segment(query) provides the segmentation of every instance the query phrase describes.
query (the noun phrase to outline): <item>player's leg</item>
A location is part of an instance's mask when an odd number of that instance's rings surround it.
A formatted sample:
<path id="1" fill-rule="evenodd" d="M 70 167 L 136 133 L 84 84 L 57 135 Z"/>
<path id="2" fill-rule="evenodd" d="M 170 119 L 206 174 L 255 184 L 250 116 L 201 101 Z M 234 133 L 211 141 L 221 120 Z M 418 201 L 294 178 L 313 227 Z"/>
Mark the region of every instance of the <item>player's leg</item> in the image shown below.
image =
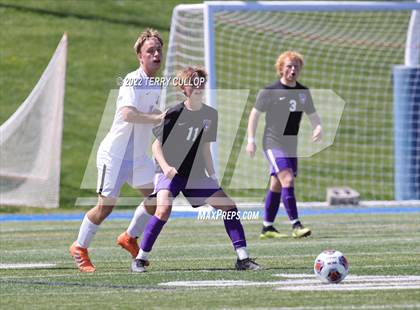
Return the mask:
<path id="1" fill-rule="evenodd" d="M 145 229 L 144 234 L 138 254 L 133 261 L 131 271 L 140 273 L 146 271 L 145 266 L 149 265 L 148 264 L 148 257 L 152 249 L 154 244 L 158 237 L 163 227 L 166 223 L 169 218 L 171 212 L 172 206 L 172 193 L 166 189 L 162 189 L 157 194 L 157 204 L 155 214 L 148 221 Z"/>
<path id="2" fill-rule="evenodd" d="M 226 231 L 231 241 L 237 255 L 237 260 L 234 267 L 238 270 L 255 270 L 262 269 L 262 267 L 256 263 L 249 257 L 244 230 L 240 220 L 240 213 L 239 213 L 235 203 L 221 188 L 204 201 L 216 209 L 224 211 L 224 215 L 223 218 Z"/>
<path id="3" fill-rule="evenodd" d="M 276 175 L 270 175 L 270 185 L 266 195 L 264 207 L 265 210 L 262 230 L 260 235 L 260 239 L 277 238 L 287 237 L 287 235 L 279 233 L 274 227 L 274 222 L 280 205 L 281 195 L 281 191 L 282 187 L 280 181 Z"/>
<path id="4" fill-rule="evenodd" d="M 70 254 L 74 259 L 78 267 L 81 272 L 94 272 L 97 268 L 92 264 L 88 253 L 88 249 L 102 221 L 111 213 L 117 199 L 103 197 L 99 195 L 97 205 L 86 213 L 79 230 L 77 240 L 70 246 Z"/>
<path id="5" fill-rule="evenodd" d="M 292 161 L 289 168 L 281 170 L 277 175 L 281 183 L 282 187 L 281 195 L 284 206 L 287 213 L 290 221 L 293 227 L 292 237 L 299 238 L 308 236 L 311 234 L 311 230 L 309 228 L 303 227 L 299 219 L 295 195 L 294 190 L 294 178 L 296 171 L 296 165 L 291 158 Z"/>
<path id="6" fill-rule="evenodd" d="M 96 206 L 87 212 L 81 224 L 77 239 L 70 247 L 70 254 L 74 259 L 81 272 L 93 272 L 96 268 L 91 262 L 88 253 L 88 249 L 100 225 L 104 220 L 112 211 L 114 207 L 122 185 L 125 183 L 127 171 L 132 168 L 123 165 L 121 160 L 105 156 L 98 154 L 98 184 L 97 188 L 98 196 L 98 201 Z"/>
<path id="7" fill-rule="evenodd" d="M 116 243 L 129 252 L 134 259 L 139 251 L 138 239 L 145 229 L 147 223 L 156 210 L 156 198 L 148 198 L 153 193 L 154 185 L 152 181 L 154 176 L 154 166 L 152 161 L 147 156 L 140 162 L 136 161 L 133 167 L 133 172 L 128 183 L 138 190 L 141 195 L 145 198 L 136 209 L 133 215 L 133 217 L 126 231 L 119 235 Z"/>
<path id="8" fill-rule="evenodd" d="M 144 231 L 147 223 L 154 213 L 156 209 L 156 199 L 147 197 L 153 192 L 153 189 L 148 188 L 139 188 L 138 190 L 145 198 L 135 210 L 127 230 L 120 234 L 117 239 L 117 244 L 127 251 L 131 254 L 132 258 L 136 257 L 139 251 L 138 239 Z M 146 186 L 153 186 L 153 184 L 151 183 Z"/>

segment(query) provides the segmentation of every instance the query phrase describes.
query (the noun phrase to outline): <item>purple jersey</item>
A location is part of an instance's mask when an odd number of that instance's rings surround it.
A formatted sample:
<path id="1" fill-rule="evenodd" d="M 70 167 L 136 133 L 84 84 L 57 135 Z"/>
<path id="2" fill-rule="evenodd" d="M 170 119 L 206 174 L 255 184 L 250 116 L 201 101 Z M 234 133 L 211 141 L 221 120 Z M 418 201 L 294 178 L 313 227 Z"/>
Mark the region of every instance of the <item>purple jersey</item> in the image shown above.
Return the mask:
<path id="1" fill-rule="evenodd" d="M 259 92 L 256 102 L 255 107 L 258 111 L 266 113 L 265 120 L 266 122 L 263 139 L 263 149 L 282 149 L 288 157 L 296 157 L 297 139 L 303 111 L 307 114 L 313 114 L 315 110 L 309 89 L 302 85 L 297 83 L 295 87 L 289 87 L 283 84 L 279 80 Z"/>
<path id="2" fill-rule="evenodd" d="M 180 103 L 170 109 L 167 113 L 163 122 L 153 129 L 153 133 L 162 144 L 163 154 L 169 165 L 177 169 L 179 175 L 185 177 L 205 177 L 205 164 L 202 147 L 204 143 L 216 141 L 217 133 L 218 117 L 217 110 L 204 104 L 200 110 L 194 111 L 189 110 L 185 107 L 184 103 Z M 162 173 L 161 167 L 157 164 L 156 173 Z"/>

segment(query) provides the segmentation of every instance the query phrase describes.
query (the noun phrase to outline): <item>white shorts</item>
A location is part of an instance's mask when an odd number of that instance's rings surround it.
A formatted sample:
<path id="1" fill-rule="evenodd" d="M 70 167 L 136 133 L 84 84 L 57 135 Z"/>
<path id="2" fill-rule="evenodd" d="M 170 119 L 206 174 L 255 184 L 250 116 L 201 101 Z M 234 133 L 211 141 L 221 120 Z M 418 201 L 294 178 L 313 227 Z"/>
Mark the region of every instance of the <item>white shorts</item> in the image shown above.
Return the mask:
<path id="1" fill-rule="evenodd" d="M 97 189 L 97 193 L 105 197 L 118 198 L 121 188 L 126 181 L 132 188 L 139 188 L 146 184 L 153 183 L 155 167 L 153 161 L 146 155 L 140 160 L 129 161 L 116 158 L 109 155 L 108 153 L 99 151 L 97 155 L 97 166 L 98 172 Z"/>

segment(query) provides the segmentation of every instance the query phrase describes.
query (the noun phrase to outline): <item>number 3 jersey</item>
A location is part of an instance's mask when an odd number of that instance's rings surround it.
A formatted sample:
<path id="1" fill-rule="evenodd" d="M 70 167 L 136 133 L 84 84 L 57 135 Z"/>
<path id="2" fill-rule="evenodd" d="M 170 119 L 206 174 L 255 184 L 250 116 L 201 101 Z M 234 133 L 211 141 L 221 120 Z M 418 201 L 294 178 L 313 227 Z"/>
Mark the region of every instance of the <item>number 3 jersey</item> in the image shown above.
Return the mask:
<path id="1" fill-rule="evenodd" d="M 263 139 L 263 149 L 282 149 L 288 157 L 297 157 L 297 137 L 302 116 L 302 112 L 309 114 L 313 114 L 315 110 L 309 89 L 297 82 L 295 87 L 290 87 L 282 84 L 279 80 L 268 86 L 259 92 L 254 108 L 261 112 L 265 112 L 265 127 Z"/>
<path id="2" fill-rule="evenodd" d="M 194 111 L 189 110 L 185 107 L 184 103 L 180 103 L 168 110 L 163 122 L 154 128 L 153 132 L 157 139 L 161 142 L 164 156 L 169 165 L 176 168 L 179 175 L 186 177 L 200 177 L 205 176 L 205 162 L 203 154 L 203 147 L 205 143 L 216 141 L 217 136 L 218 114 L 215 109 L 204 104 L 200 110 Z M 163 172 L 160 166 L 156 164 L 156 172 L 160 173 Z"/>

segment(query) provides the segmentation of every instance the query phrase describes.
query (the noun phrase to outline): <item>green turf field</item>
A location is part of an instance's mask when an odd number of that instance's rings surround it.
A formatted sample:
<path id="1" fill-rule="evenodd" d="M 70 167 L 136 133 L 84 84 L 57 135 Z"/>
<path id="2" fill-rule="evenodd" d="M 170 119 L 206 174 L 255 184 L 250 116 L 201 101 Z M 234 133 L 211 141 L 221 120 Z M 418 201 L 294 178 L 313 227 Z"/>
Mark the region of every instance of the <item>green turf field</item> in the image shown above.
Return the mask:
<path id="1" fill-rule="evenodd" d="M 68 52 L 64 109 L 64 124 L 62 150 L 62 163 L 60 193 L 60 208 L 73 208 L 76 197 L 95 195 L 94 191 L 81 190 L 80 185 L 110 90 L 117 87 L 115 78 L 123 76 L 139 66 L 132 47 L 139 33 L 149 26 L 160 31 L 166 43 L 169 35 L 170 21 L 173 7 L 180 2 L 175 0 L 141 1 L 128 1 L 76 0 L 72 1 L 40 0 L 0 0 L 1 58 L 0 65 L 0 123 L 4 122 L 27 97 L 40 77 L 64 32 L 68 32 Z M 124 194 L 134 192 L 125 187 Z M 192 1 L 181 1 L 187 3 Z"/>
<path id="2" fill-rule="evenodd" d="M 115 245 L 115 238 L 127 225 L 127 221 L 109 221 L 104 223 L 92 244 L 91 257 L 98 270 L 93 274 L 82 274 L 77 271 L 68 253 L 68 247 L 76 236 L 79 222 L 2 222 L 1 227 L 1 290 L 0 297 L 2 309 L 63 309 L 72 308 L 95 309 L 173 309 L 184 308 L 191 309 L 282 308 L 297 307 L 303 309 L 420 309 L 420 245 L 419 241 L 420 230 L 418 213 L 395 215 L 339 215 L 305 216 L 305 223 L 313 229 L 313 236 L 302 240 L 287 239 L 276 241 L 259 239 L 260 221 L 244 221 L 250 254 L 268 269 L 258 272 L 239 272 L 232 269 L 235 258 L 221 221 L 199 221 L 195 219 L 175 219 L 170 221 L 164 229 L 151 256 L 152 266 L 146 274 L 129 274 L 130 256 Z M 321 284 L 314 280 L 312 268 L 314 259 L 323 249 L 337 248 L 346 255 L 350 264 L 350 275 L 342 284 L 334 285 Z M 9 264 L 17 263 L 33 264 L 38 263 L 57 264 L 51 267 L 36 269 L 2 269 Z M 282 221 L 277 227 L 286 232 L 290 226 Z M 411 290 L 402 288 L 411 285 Z"/>
<path id="3" fill-rule="evenodd" d="M 225 185 L 232 185 L 229 180 L 234 174 L 234 167 L 245 167 L 235 179 L 240 186 L 225 187 L 232 194 L 262 200 L 265 187 L 267 163 L 260 151 L 257 160 L 251 161 L 245 156 L 243 145 L 247 114 L 253 102 L 257 89 L 270 82 L 275 76 L 272 64 L 277 53 L 285 49 L 298 49 L 307 56 L 307 64 L 302 76 L 302 82 L 313 88 L 332 88 L 347 102 L 334 145 L 325 151 L 308 159 L 301 159 L 300 176 L 296 184 L 297 200 L 302 201 L 324 201 L 326 187 L 349 185 L 361 193 L 364 200 L 380 200 L 393 199 L 392 87 L 391 70 L 393 64 L 402 62 L 405 31 L 410 13 L 398 13 L 394 19 L 383 19 L 385 15 L 353 17 L 349 14 L 340 13 L 338 18 L 327 14 L 305 16 L 305 28 L 324 29 L 326 41 L 292 37 L 301 30 L 299 16 L 290 16 L 293 27 L 275 17 L 269 17 L 292 30 L 291 36 L 272 36 L 270 30 L 266 32 L 271 39 L 269 44 L 258 44 L 262 29 L 243 31 L 241 46 L 225 38 L 243 30 L 225 23 L 224 36 L 216 35 L 218 59 L 226 57 L 228 73 L 218 69 L 217 83 L 220 88 L 248 87 L 251 94 L 246 104 L 237 110 L 229 110 L 230 106 L 219 106 L 221 120 L 219 128 L 220 135 L 228 133 L 232 143 L 225 147 L 219 137 L 220 160 L 226 172 L 222 179 Z M 76 198 L 95 196 L 94 190 L 81 190 L 80 186 L 110 90 L 117 88 L 116 79 L 139 66 L 132 50 L 132 45 L 138 33 L 147 27 L 153 27 L 161 32 L 166 43 L 164 48 L 166 53 L 172 10 L 181 1 L 127 1 L 75 0 L 71 1 L 37 0 L 0 0 L 1 55 L 0 68 L 0 122 L 4 122 L 26 98 L 38 80 L 64 32 L 68 32 L 68 52 L 60 192 L 60 207 L 66 209 L 73 208 Z M 339 41 L 331 46 L 330 27 L 336 27 L 337 20 L 343 21 L 353 31 L 362 35 L 363 48 Z M 374 22 L 386 30 L 388 21 L 392 21 L 395 32 L 390 32 L 389 38 L 374 29 L 366 32 L 356 30 L 365 25 L 365 21 Z M 388 40 L 396 43 L 386 50 L 383 58 L 379 52 Z M 253 180 L 259 190 L 252 192 L 253 187 L 244 189 L 243 185 Z M 123 196 L 136 194 L 126 186 L 122 192 Z M 221 117 L 235 116 L 235 125 Z M 256 57 L 254 45 L 262 48 Z M 320 65 L 331 70 L 318 71 Z M 243 59 L 250 59 L 247 66 L 243 65 Z M 242 82 L 240 87 L 229 82 Z M 181 3 L 192 3 L 198 1 L 188 0 Z M 360 65 L 364 70 L 354 70 Z M 343 33 L 343 40 L 350 35 Z M 13 210 L 1 208 L 3 212 Z M 256 66 L 263 61 L 263 66 Z"/>

